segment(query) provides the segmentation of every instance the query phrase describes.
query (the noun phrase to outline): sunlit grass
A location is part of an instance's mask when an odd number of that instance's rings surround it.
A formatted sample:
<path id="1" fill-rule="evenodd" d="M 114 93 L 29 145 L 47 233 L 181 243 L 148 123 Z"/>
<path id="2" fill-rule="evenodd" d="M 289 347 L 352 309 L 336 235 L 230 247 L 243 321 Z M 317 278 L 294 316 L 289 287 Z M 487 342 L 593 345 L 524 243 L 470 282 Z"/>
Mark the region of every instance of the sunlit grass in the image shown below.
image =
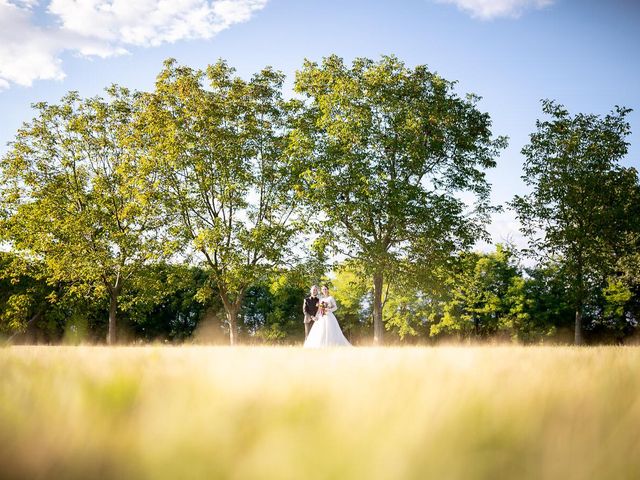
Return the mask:
<path id="1" fill-rule="evenodd" d="M 309 351 L 296 348 L 118 347 L 12 347 L 0 349 L 0 455 L 1 478 L 271 478 L 275 479 L 518 478 L 640 478 L 640 348 L 593 348 L 450 347 L 405 349 L 367 348 Z"/>

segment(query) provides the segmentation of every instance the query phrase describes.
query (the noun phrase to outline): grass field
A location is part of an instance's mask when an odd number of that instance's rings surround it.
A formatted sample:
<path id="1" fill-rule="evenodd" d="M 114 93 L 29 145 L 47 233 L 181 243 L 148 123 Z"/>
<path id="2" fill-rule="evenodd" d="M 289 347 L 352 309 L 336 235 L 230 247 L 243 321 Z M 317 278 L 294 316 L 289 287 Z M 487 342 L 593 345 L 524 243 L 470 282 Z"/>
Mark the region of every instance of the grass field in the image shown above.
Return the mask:
<path id="1" fill-rule="evenodd" d="M 369 348 L 317 351 L 294 348 L 155 347 L 7 347 L 0 350 L 0 478 L 101 478 L 366 479 L 434 478 L 439 479 L 640 478 L 640 348 L 501 347 Z"/>

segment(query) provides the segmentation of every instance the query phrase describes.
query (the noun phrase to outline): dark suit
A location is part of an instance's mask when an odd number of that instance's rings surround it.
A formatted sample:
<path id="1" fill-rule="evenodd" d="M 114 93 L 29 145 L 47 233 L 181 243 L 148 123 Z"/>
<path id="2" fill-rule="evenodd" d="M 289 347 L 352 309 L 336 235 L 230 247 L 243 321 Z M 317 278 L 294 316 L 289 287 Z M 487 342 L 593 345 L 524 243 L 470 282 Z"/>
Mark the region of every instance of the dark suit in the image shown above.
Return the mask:
<path id="1" fill-rule="evenodd" d="M 316 295 L 315 297 L 309 296 L 304 299 L 303 306 L 304 321 L 305 331 L 305 339 L 306 339 L 312 327 L 316 317 L 318 310 L 319 299 Z"/>

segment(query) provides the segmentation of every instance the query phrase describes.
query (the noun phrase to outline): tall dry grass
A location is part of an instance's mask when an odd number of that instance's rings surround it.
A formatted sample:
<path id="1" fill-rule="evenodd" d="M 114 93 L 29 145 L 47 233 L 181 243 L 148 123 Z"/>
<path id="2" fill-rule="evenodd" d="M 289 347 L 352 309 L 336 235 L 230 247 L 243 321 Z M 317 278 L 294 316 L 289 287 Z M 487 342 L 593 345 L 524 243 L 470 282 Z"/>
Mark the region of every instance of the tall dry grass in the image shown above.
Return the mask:
<path id="1" fill-rule="evenodd" d="M 368 348 L 310 351 L 294 348 L 120 347 L 11 347 L 0 349 L 0 478 L 101 478 L 364 479 L 435 478 L 439 479 L 640 478 L 640 348 L 449 347 L 404 349 Z"/>

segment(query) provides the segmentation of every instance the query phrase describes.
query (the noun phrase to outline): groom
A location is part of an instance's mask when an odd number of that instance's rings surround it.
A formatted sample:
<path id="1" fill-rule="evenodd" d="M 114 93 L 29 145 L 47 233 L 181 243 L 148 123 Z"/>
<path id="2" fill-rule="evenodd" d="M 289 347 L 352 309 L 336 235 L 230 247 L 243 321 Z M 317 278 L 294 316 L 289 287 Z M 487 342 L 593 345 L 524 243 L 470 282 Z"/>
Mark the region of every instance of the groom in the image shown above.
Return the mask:
<path id="1" fill-rule="evenodd" d="M 304 323 L 305 331 L 305 341 L 309 333 L 315 320 L 318 310 L 319 299 L 318 296 L 318 288 L 316 285 L 313 285 L 310 291 L 310 295 L 304 299 L 303 306 Z"/>

